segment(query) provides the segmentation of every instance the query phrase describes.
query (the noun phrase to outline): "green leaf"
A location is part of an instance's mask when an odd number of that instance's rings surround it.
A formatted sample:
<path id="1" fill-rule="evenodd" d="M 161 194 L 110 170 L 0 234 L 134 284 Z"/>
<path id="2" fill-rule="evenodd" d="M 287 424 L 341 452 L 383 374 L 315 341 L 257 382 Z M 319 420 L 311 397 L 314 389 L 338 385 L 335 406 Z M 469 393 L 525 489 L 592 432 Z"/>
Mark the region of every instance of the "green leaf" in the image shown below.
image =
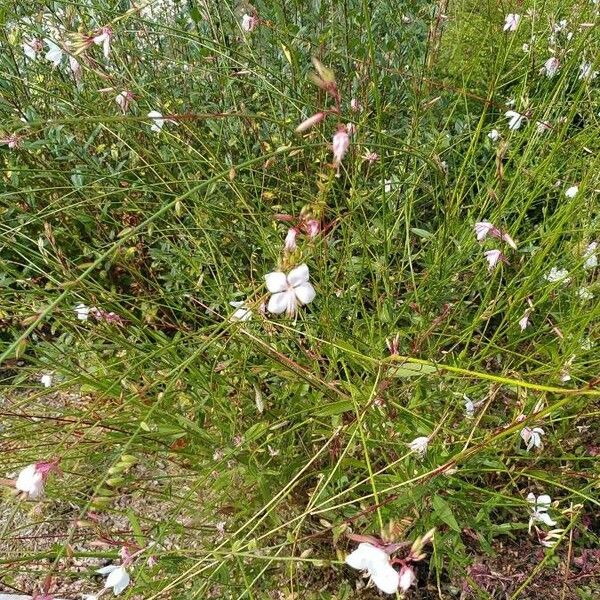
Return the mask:
<path id="1" fill-rule="evenodd" d="M 460 533 L 461 531 L 460 527 L 454 516 L 449 504 L 440 496 L 434 496 L 432 502 L 434 512 L 440 520 L 449 526 L 453 530 Z"/>
<path id="2" fill-rule="evenodd" d="M 428 365 L 408 363 L 403 364 L 393 368 L 392 376 L 397 377 L 412 377 L 430 374 L 437 372 L 438 369 L 432 365 Z"/>

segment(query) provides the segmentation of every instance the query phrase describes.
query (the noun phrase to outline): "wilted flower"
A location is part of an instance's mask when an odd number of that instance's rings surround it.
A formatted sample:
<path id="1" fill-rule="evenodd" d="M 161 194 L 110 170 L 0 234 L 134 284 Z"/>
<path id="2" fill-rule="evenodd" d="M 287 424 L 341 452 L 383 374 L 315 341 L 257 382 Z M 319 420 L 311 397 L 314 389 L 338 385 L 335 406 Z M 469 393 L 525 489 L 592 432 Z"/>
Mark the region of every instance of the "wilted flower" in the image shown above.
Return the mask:
<path id="1" fill-rule="evenodd" d="M 585 261 L 582 267 L 586 270 L 596 268 L 598 265 L 598 260 L 596 252 L 598 246 L 598 242 L 591 242 L 587 247 L 583 255 Z"/>
<path id="2" fill-rule="evenodd" d="M 309 282 L 309 270 L 307 265 L 303 264 L 291 270 L 287 275 L 281 272 L 271 272 L 265 276 L 266 285 L 268 290 L 272 294 L 268 303 L 268 311 L 274 314 L 281 314 L 285 311 L 288 316 L 294 316 L 297 311 L 298 305 L 305 305 L 311 302 L 314 298 L 316 293 L 313 287 Z"/>
<path id="3" fill-rule="evenodd" d="M 569 283 L 570 279 L 568 276 L 568 271 L 565 269 L 558 269 L 557 267 L 553 267 L 543 278 L 547 281 L 553 283 L 561 281 L 564 283 Z"/>
<path id="4" fill-rule="evenodd" d="M 493 270 L 497 266 L 498 262 L 506 262 L 506 259 L 500 250 L 496 249 L 484 251 L 484 255 L 488 263 L 488 269 Z"/>
<path id="5" fill-rule="evenodd" d="M 90 308 L 84 304 L 80 303 L 74 309 L 78 319 L 82 321 L 87 321 L 89 316 L 90 310 Z"/>
<path id="6" fill-rule="evenodd" d="M 510 110 L 505 112 L 505 117 L 509 119 L 509 123 L 508 126 L 510 130 L 518 130 L 521 126 L 523 121 L 526 117 L 520 113 L 512 110 Z"/>
<path id="7" fill-rule="evenodd" d="M 499 131 L 495 129 L 492 129 L 486 136 L 494 142 L 501 138 Z"/>
<path id="8" fill-rule="evenodd" d="M 105 310 L 101 308 L 93 307 L 89 309 L 89 314 L 93 316 L 96 320 L 105 322 L 111 324 L 121 325 L 125 325 L 125 321 L 122 317 L 111 311 L 111 312 Z"/>
<path id="9" fill-rule="evenodd" d="M 557 523 L 548 516 L 548 510 L 551 504 L 551 500 L 550 496 L 545 494 L 536 497 L 533 493 L 529 493 L 527 497 L 528 502 L 531 504 L 532 513 L 529 522 L 529 530 L 531 530 L 532 525 L 536 522 L 541 522 L 549 526 L 553 526 Z"/>
<path id="10" fill-rule="evenodd" d="M 565 196 L 569 198 L 574 198 L 577 194 L 579 190 L 578 185 L 573 185 L 575 186 L 570 186 L 565 192 Z"/>
<path id="11" fill-rule="evenodd" d="M 340 167 L 339 166 L 349 147 L 349 138 L 348 134 L 343 126 L 340 126 L 337 131 L 333 138 L 333 142 L 332 147 L 334 158 L 334 166 Z"/>
<path id="12" fill-rule="evenodd" d="M 244 14 L 241 21 L 241 26 L 242 30 L 246 32 L 250 32 L 254 30 L 259 23 L 259 19 L 254 15 Z"/>
<path id="13" fill-rule="evenodd" d="M 134 97 L 132 92 L 128 90 L 123 90 L 115 97 L 115 101 L 121 109 L 123 113 L 126 113 L 129 107 L 130 102 L 132 101 Z"/>
<path id="14" fill-rule="evenodd" d="M 420 457 L 424 457 L 427 452 L 428 448 L 429 441 L 430 441 L 428 436 L 420 436 L 411 441 L 408 445 L 411 450 Z"/>
<path id="15" fill-rule="evenodd" d="M 311 238 L 316 237 L 320 233 L 321 225 L 319 220 L 315 219 L 308 219 L 304 224 L 304 230 L 307 235 Z"/>
<path id="16" fill-rule="evenodd" d="M 101 28 L 100 32 L 92 38 L 94 44 L 98 45 L 102 44 L 104 57 L 108 59 L 110 52 L 110 46 L 113 33 L 112 29 L 107 26 Z"/>
<path id="17" fill-rule="evenodd" d="M 12 134 L 0 139 L 0 144 L 6 144 L 9 149 L 15 149 L 20 147 L 23 137 L 16 134 Z"/>
<path id="18" fill-rule="evenodd" d="M 390 557 L 384 550 L 366 542 L 358 544 L 358 548 L 347 556 L 345 562 L 352 568 L 362 571 L 367 571 L 376 587 L 385 593 L 389 594 L 393 594 L 397 591 L 400 584 L 400 575 L 393 567 L 390 562 Z M 405 576 L 405 583 L 406 583 L 408 576 Z"/>
<path id="19" fill-rule="evenodd" d="M 105 589 L 112 588 L 114 595 L 118 595 L 130 584 L 130 576 L 124 566 L 110 565 L 97 570 L 97 573 L 107 577 L 104 586 Z"/>
<path id="20" fill-rule="evenodd" d="M 295 130 L 296 133 L 301 133 L 311 128 L 322 121 L 325 115 L 325 112 L 318 112 L 316 113 L 299 124 Z"/>
<path id="21" fill-rule="evenodd" d="M 528 428 L 530 427 L 525 427 L 521 430 L 520 435 L 526 445 L 526 448 L 528 451 L 535 447 L 536 448 L 542 448 L 542 443 L 541 436 L 545 434 L 544 430 L 540 427 Z"/>
<path id="22" fill-rule="evenodd" d="M 284 250 L 288 252 L 294 252 L 297 248 L 296 238 L 299 231 L 294 227 L 288 229 L 288 231 L 284 243 Z"/>
<path id="23" fill-rule="evenodd" d="M 540 69 L 540 73 L 545 73 L 548 78 L 552 78 L 558 71 L 560 67 L 560 62 L 558 58 L 554 57 L 550 57 L 544 64 L 542 68 Z"/>
<path id="24" fill-rule="evenodd" d="M 252 313 L 250 309 L 246 307 L 244 301 L 232 301 L 228 303 L 236 309 L 230 317 L 230 321 L 237 321 L 246 322 L 252 318 Z"/>
<path id="25" fill-rule="evenodd" d="M 519 14 L 509 13 L 511 14 L 506 15 L 504 24 L 503 31 L 508 31 L 515 32 L 519 24 L 521 17 Z"/>
<path id="26" fill-rule="evenodd" d="M 49 39 L 44 39 L 45 42 L 49 49 L 45 55 L 46 60 L 52 62 L 55 67 L 61 63 L 64 53 L 61 47 L 53 41 Z"/>
<path id="27" fill-rule="evenodd" d="M 51 374 L 43 374 L 40 379 L 40 383 L 41 382 L 43 386 L 47 388 L 52 386 L 53 380 L 53 378 Z"/>

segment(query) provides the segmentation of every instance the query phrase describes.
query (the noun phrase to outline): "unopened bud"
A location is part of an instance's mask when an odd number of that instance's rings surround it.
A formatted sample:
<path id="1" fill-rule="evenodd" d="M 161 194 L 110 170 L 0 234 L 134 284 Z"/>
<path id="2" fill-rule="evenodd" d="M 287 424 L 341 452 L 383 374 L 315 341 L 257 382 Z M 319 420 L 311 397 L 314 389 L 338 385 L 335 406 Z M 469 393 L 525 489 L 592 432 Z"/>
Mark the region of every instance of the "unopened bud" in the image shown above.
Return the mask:
<path id="1" fill-rule="evenodd" d="M 325 112 L 318 112 L 305 120 L 299 124 L 295 130 L 296 133 L 301 133 L 311 128 L 322 121 L 325 115 Z"/>

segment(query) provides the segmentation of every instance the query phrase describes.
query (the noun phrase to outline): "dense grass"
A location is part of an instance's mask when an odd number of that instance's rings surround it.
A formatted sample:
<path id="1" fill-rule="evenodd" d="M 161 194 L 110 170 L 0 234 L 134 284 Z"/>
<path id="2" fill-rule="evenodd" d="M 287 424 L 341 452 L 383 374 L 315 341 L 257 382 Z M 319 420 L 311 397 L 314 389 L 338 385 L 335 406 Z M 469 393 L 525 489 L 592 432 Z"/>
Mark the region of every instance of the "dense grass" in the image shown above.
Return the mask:
<path id="1" fill-rule="evenodd" d="M 62 474 L 50 474 L 43 499 L 33 504 L 3 488 L 0 573 L 3 588 L 73 597 L 102 588 L 96 569 L 117 559 L 121 546 L 140 551 L 125 598 L 377 598 L 342 560 L 355 547 L 347 533 L 383 535 L 393 521 L 396 540 L 411 539 L 437 528 L 410 594 L 421 599 L 453 596 L 534 598 L 552 588 L 563 598 L 593 598 L 598 592 L 598 397 L 598 273 L 585 249 L 600 237 L 598 79 L 579 77 L 582 62 L 598 69 L 598 6 L 585 1 L 506 4 L 470 2 L 273 2 L 255 5 L 261 23 L 250 33 L 240 29 L 241 17 L 254 11 L 250 4 L 171 2 L 141 15 L 130 2 L 38 2 L 31 6 L 6 1 L 2 7 L 1 136 L 23 135 L 19 148 L 0 147 L 2 170 L 0 241 L 3 475 L 10 478 L 28 463 L 59 458 Z M 293 133 L 299 121 L 335 103 L 310 81 L 315 56 L 334 71 L 341 98 L 340 121 L 357 127 L 338 173 L 330 165 L 335 114 L 303 136 Z M 266 273 L 307 263 L 317 297 L 293 319 L 263 313 Z M 65 54 L 60 66 L 23 57 L 22 40 L 51 37 L 77 57 L 83 72 L 77 85 Z M 549 528 L 539 523 L 528 533 L 530 493 L 551 495 L 558 542 L 549 549 L 540 544 Z M 319 236 L 299 235 L 296 252 L 282 252 L 288 224 L 280 215 L 320 220 Z M 517 250 L 493 237 L 477 242 L 473 224 L 486 218 L 517 241 Z M 114 31 L 108 60 L 98 44 L 83 48 L 81 36 L 107 25 Z M 523 427 L 543 427 L 543 447 L 527 451 L 520 435 Z M 507 260 L 489 271 L 483 251 L 502 248 Z M 418 436 L 430 436 L 428 453 L 421 459 L 407 445 Z M 232 321 L 233 300 L 253 309 L 251 321 Z M 508 102 L 527 118 L 519 130 L 508 129 Z M 503 33 L 504 16 L 513 11 L 523 15 L 518 31 Z M 157 134 L 146 115 L 153 109 L 171 118 Z M 561 67 L 552 79 L 539 72 L 553 51 Z M 74 310 L 79 303 L 105 311 L 82 322 Z M 114 99 L 122 89 L 135 95 L 124 114 Z M 547 281 L 551 268 L 567 269 L 569 280 Z M 465 414 L 465 396 L 475 403 L 472 417 Z M 41 386 L 42 374 L 53 374 L 53 386 Z M 528 310 L 530 324 L 523 332 L 518 322 Z M 363 110 L 350 110 L 353 97 Z"/>

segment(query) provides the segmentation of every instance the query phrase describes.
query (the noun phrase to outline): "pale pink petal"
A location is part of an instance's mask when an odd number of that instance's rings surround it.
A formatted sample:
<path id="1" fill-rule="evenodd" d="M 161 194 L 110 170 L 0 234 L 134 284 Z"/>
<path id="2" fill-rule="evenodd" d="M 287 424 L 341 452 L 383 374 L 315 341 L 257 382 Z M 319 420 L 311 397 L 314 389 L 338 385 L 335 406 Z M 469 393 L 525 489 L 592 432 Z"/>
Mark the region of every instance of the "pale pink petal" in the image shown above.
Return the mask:
<path id="1" fill-rule="evenodd" d="M 282 292 L 287 289 L 287 279 L 284 273 L 280 272 L 271 272 L 265 276 L 265 280 L 268 291 L 272 293 Z"/>
<path id="2" fill-rule="evenodd" d="M 307 264 L 303 264 L 295 268 L 290 271 L 287 277 L 287 280 L 291 286 L 295 287 L 303 284 L 309 282 L 309 270 Z"/>
<path id="3" fill-rule="evenodd" d="M 270 313 L 277 314 L 281 314 L 285 312 L 290 312 L 296 304 L 296 297 L 293 290 L 292 290 L 275 293 L 270 297 L 267 308 Z"/>
<path id="4" fill-rule="evenodd" d="M 312 285 L 308 282 L 293 288 L 297 298 L 301 304 L 305 305 L 311 302 L 315 297 L 316 293 Z"/>

